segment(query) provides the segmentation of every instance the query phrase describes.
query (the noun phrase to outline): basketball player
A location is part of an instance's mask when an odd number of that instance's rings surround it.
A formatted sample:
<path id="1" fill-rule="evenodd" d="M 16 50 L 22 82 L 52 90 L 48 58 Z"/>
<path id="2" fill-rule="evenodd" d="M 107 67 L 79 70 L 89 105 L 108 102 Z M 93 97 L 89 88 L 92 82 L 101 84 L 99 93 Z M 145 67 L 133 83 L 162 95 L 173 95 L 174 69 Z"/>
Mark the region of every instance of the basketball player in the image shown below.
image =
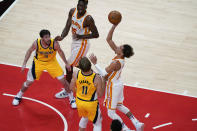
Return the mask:
<path id="1" fill-rule="evenodd" d="M 69 84 L 72 78 L 73 68 L 77 66 L 80 59 L 84 56 L 86 56 L 87 53 L 89 49 L 90 45 L 89 39 L 96 38 L 100 37 L 99 36 L 94 20 L 91 15 L 89 15 L 87 11 L 86 11 L 88 3 L 88 0 L 78 0 L 77 8 L 74 8 L 70 9 L 70 10 L 65 28 L 64 28 L 62 33 L 61 36 L 57 36 L 55 39 L 59 41 L 63 40 L 68 34 L 68 33 L 71 27 L 72 29 L 72 35 L 73 39 L 72 40 L 71 51 L 71 55 L 68 60 L 68 61 L 71 66 L 71 71 L 66 70 L 67 74 L 66 78 Z M 62 91 L 56 94 L 56 98 L 64 98 L 67 96 L 65 90 Z"/>
<path id="2" fill-rule="evenodd" d="M 45 69 L 53 78 L 57 78 L 62 84 L 67 91 L 69 95 L 70 102 L 72 103 L 71 106 L 72 108 L 76 108 L 75 98 L 73 96 L 69 89 L 69 85 L 65 78 L 64 77 L 64 73 L 58 62 L 56 58 L 56 53 L 57 51 L 64 62 L 68 70 L 72 70 L 69 68 L 71 68 L 66 59 L 64 53 L 60 47 L 59 43 L 53 39 L 51 39 L 50 32 L 47 30 L 41 30 L 40 33 L 40 38 L 33 42 L 33 43 L 29 49 L 27 50 L 23 64 L 21 71 L 23 72 L 26 66 L 26 64 L 33 51 L 36 50 L 36 53 L 34 57 L 32 66 L 29 70 L 27 74 L 27 79 L 23 84 L 21 89 L 17 94 L 14 99 L 12 104 L 16 106 L 17 105 L 19 104 L 24 93 L 32 84 L 34 81 L 35 80 L 39 80 L 42 73 Z"/>
<path id="3" fill-rule="evenodd" d="M 96 56 L 92 55 L 91 54 L 90 59 L 95 66 L 96 68 L 102 76 L 108 76 L 108 79 L 106 87 L 105 95 L 105 99 L 104 103 L 108 110 L 108 115 L 112 120 L 117 119 L 121 121 L 123 123 L 121 118 L 116 114 L 116 111 L 117 109 L 123 113 L 128 117 L 129 117 L 132 122 L 136 128 L 137 131 L 143 131 L 144 125 L 144 124 L 140 122 L 135 118 L 127 107 L 123 105 L 124 96 L 123 93 L 124 85 L 123 87 L 123 82 L 121 82 L 120 77 L 121 77 L 121 73 L 123 69 L 125 61 L 124 59 L 133 56 L 134 54 L 133 48 L 129 45 L 125 44 L 118 47 L 114 42 L 112 39 L 113 33 L 116 27 L 116 25 L 113 25 L 109 32 L 107 37 L 107 41 L 112 50 L 117 54 L 115 58 L 112 60 L 111 64 L 104 69 L 103 69 L 97 64 L 97 60 Z M 128 128 L 123 124 L 123 129 L 124 130 L 128 130 Z"/>
<path id="4" fill-rule="evenodd" d="M 80 117 L 82 117 L 79 123 L 79 131 L 85 131 L 88 121 L 89 119 L 92 123 L 93 121 L 94 126 L 93 130 L 96 131 L 101 131 L 102 127 L 102 123 L 101 125 L 102 120 L 101 113 L 99 107 L 99 103 L 97 99 L 97 95 L 98 97 L 102 97 L 104 93 L 105 87 L 105 82 L 107 82 L 103 79 L 91 69 L 91 63 L 88 59 L 87 57 L 83 57 L 79 62 L 79 66 L 80 70 L 78 72 L 74 72 L 73 75 L 72 82 L 71 80 L 70 88 L 74 91 L 76 91 L 76 101 L 78 113 Z"/>

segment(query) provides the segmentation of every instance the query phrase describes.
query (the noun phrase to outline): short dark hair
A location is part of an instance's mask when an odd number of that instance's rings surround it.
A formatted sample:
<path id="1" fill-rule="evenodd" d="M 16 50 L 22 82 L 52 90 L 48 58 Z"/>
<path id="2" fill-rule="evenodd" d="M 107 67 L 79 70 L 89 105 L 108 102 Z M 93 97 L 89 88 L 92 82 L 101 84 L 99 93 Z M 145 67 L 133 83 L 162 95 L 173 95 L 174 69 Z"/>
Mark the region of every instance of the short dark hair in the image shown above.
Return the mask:
<path id="1" fill-rule="evenodd" d="M 50 37 L 50 31 L 45 29 L 44 29 L 39 32 L 41 33 L 39 33 L 41 38 L 42 38 L 46 35 L 49 35 Z"/>
<path id="2" fill-rule="evenodd" d="M 78 3 L 81 1 L 85 3 L 85 5 L 88 5 L 88 0 L 78 0 Z"/>
<path id="3" fill-rule="evenodd" d="M 91 63 L 87 57 L 82 57 L 80 61 L 79 62 L 79 67 L 82 71 L 83 72 L 88 72 L 91 68 Z"/>
<path id="4" fill-rule="evenodd" d="M 124 45 L 123 46 L 123 56 L 128 58 L 134 55 L 134 53 L 133 49 L 130 45 L 126 44 Z"/>
<path id="5" fill-rule="evenodd" d="M 121 131 L 122 129 L 122 123 L 117 119 L 113 120 L 112 121 L 111 126 L 111 130 L 114 131 Z"/>

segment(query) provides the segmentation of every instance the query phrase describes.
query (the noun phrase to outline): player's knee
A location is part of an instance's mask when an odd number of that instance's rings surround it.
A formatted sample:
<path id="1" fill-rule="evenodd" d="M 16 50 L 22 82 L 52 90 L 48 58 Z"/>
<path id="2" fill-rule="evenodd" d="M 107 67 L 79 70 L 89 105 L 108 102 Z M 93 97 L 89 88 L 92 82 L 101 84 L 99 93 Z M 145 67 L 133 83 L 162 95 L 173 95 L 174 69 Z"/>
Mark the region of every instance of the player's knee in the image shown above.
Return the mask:
<path id="1" fill-rule="evenodd" d="M 122 104 L 119 104 L 117 107 L 118 110 L 125 114 L 126 114 L 131 111 L 127 108 L 127 107 Z"/>
<path id="2" fill-rule="evenodd" d="M 82 128 L 86 128 L 88 122 L 88 118 L 86 118 L 82 117 L 79 123 L 79 127 Z"/>
<path id="3" fill-rule="evenodd" d="M 108 115 L 112 120 L 115 119 L 116 114 L 115 110 L 108 110 Z"/>

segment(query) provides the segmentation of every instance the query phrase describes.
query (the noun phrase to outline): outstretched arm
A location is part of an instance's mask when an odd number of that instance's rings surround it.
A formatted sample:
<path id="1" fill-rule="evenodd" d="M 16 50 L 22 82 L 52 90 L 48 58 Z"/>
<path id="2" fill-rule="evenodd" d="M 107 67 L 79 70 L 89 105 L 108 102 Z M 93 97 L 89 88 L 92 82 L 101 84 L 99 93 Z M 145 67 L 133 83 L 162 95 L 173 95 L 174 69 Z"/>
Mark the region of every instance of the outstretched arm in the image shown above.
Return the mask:
<path id="1" fill-rule="evenodd" d="M 73 9 L 70 9 L 68 17 L 66 24 L 66 25 L 63 30 L 61 36 L 56 36 L 55 39 L 56 41 L 60 41 L 64 39 L 68 34 L 72 23 L 72 16 L 75 10 L 75 8 L 71 8 Z"/>
<path id="2" fill-rule="evenodd" d="M 69 64 L 66 59 L 65 55 L 60 46 L 58 42 L 56 40 L 54 44 L 54 49 L 57 50 L 61 58 L 65 64 L 67 69 L 70 70 L 71 70 L 71 68 Z"/>
<path id="3" fill-rule="evenodd" d="M 105 87 L 106 79 L 103 77 L 99 76 L 99 74 L 97 74 L 95 78 L 94 84 L 97 89 L 97 93 L 98 97 L 102 97 L 104 93 L 105 89 L 106 85 Z"/>
<path id="4" fill-rule="evenodd" d="M 112 39 L 114 31 L 117 25 L 113 25 L 110 30 L 107 36 L 106 40 L 111 48 L 112 50 L 116 52 L 117 47 L 113 40 Z"/>
<path id="5" fill-rule="evenodd" d="M 30 48 L 27 50 L 24 60 L 21 71 L 23 72 L 25 67 L 26 67 L 26 64 L 30 57 L 32 53 L 37 47 L 37 41 L 34 41 Z"/>
<path id="6" fill-rule="evenodd" d="M 96 26 L 93 18 L 89 15 L 90 16 L 87 16 L 84 22 L 84 25 L 82 26 L 87 27 L 90 29 L 91 33 L 91 34 L 84 35 L 80 35 L 76 34 L 76 38 L 79 39 L 87 39 L 98 38 L 99 36 L 99 34 Z"/>
<path id="7" fill-rule="evenodd" d="M 121 65 L 118 61 L 114 62 L 113 62 L 108 66 L 104 69 L 101 68 L 97 63 L 97 59 L 95 55 L 93 54 L 91 54 L 89 58 L 90 58 L 90 60 L 95 66 L 99 73 L 100 74 L 102 75 L 100 76 L 105 76 L 110 73 L 114 71 L 118 71 L 121 67 Z"/>

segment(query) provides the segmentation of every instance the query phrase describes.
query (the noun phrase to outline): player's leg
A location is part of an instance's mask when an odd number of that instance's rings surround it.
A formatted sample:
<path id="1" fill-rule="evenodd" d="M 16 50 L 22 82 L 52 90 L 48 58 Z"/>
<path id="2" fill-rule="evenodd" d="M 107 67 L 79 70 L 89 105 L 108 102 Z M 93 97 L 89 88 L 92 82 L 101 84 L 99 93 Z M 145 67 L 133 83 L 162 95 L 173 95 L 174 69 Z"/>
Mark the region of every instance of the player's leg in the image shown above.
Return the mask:
<path id="1" fill-rule="evenodd" d="M 120 112 L 124 113 L 131 121 L 134 125 L 137 131 L 143 131 L 144 127 L 144 123 L 139 122 L 130 111 L 127 107 L 123 105 L 124 96 L 123 93 L 124 91 L 122 90 L 125 88 L 122 88 L 121 92 L 120 90 L 121 93 L 119 98 L 120 98 L 118 103 L 117 108 Z"/>
<path id="2" fill-rule="evenodd" d="M 55 58 L 54 60 L 49 62 L 46 68 L 47 72 L 54 78 L 56 78 L 60 81 L 64 88 L 67 92 L 70 102 L 72 108 L 76 108 L 75 98 L 74 97 L 72 92 L 69 88 L 69 84 L 65 78 L 64 75 L 64 73 L 57 60 Z M 57 95 L 56 98 L 58 98 Z"/>
<path id="3" fill-rule="evenodd" d="M 89 44 L 88 47 L 86 43 L 82 41 L 82 43 L 78 43 L 72 44 L 71 50 L 71 54 L 69 58 L 68 57 L 68 61 L 71 66 L 71 71 L 68 71 L 66 68 L 66 79 L 68 82 L 69 83 L 71 82 L 73 71 L 73 67 L 77 67 L 78 63 L 80 59 L 83 55 L 86 55 L 88 48 L 89 50 Z M 63 90 L 61 91 L 57 93 L 56 93 L 55 97 L 58 98 L 65 98 L 66 92 L 67 91 Z"/>
<path id="4" fill-rule="evenodd" d="M 120 116 L 116 113 L 117 106 L 121 95 L 122 86 L 118 85 L 120 84 L 112 83 L 108 83 L 106 91 L 107 94 L 108 92 L 108 95 L 106 95 L 108 99 L 106 101 L 106 106 L 108 110 L 107 110 L 108 115 L 112 120 L 117 119 L 122 123 L 123 127 L 123 129 L 129 130 L 127 129 L 129 129 L 124 123 Z"/>
<path id="5" fill-rule="evenodd" d="M 88 119 L 87 117 L 82 117 L 79 123 L 79 131 L 85 131 L 86 127 L 87 127 Z"/>
<path id="6" fill-rule="evenodd" d="M 68 95 L 70 103 L 72 108 L 77 108 L 76 103 L 75 96 L 74 98 L 73 93 L 69 88 L 69 84 L 65 78 L 63 77 L 64 78 L 58 77 L 56 78 L 61 82 L 64 87 L 64 88 L 66 91 Z"/>
<path id="7" fill-rule="evenodd" d="M 30 68 L 27 74 L 27 80 L 23 83 L 21 88 L 20 90 L 14 98 L 13 102 L 11 103 L 16 106 L 17 105 L 19 104 L 21 100 L 23 95 L 32 84 L 36 78 L 36 80 L 39 80 L 40 76 L 42 73 L 42 67 L 38 68 L 39 66 L 39 64 L 38 64 L 33 61 L 32 67 Z"/>
<path id="8" fill-rule="evenodd" d="M 101 131 L 102 129 L 102 117 L 100 109 L 98 109 L 98 114 L 94 121 L 93 120 L 94 128 L 93 126 L 93 131 Z"/>

